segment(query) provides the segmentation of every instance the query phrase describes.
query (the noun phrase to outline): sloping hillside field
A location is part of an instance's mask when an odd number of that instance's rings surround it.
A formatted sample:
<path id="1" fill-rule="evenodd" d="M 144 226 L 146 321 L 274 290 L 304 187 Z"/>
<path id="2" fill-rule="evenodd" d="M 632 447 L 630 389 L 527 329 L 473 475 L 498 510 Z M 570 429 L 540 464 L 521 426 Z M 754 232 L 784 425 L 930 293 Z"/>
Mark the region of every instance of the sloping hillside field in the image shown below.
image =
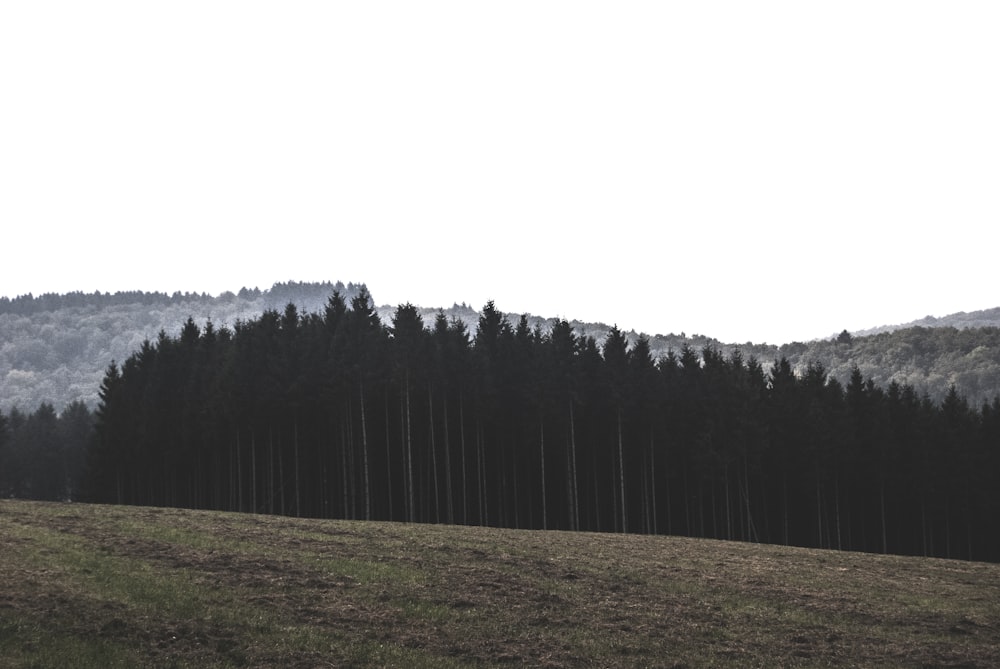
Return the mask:
<path id="1" fill-rule="evenodd" d="M 811 550 L 679 538 L 520 531 L 464 527 L 311 520 L 166 509 L 24 502 L 0 500 L 0 667 L 229 666 L 327 667 L 332 666 L 755 667 L 995 667 L 1000 666 L 1000 565 Z"/>

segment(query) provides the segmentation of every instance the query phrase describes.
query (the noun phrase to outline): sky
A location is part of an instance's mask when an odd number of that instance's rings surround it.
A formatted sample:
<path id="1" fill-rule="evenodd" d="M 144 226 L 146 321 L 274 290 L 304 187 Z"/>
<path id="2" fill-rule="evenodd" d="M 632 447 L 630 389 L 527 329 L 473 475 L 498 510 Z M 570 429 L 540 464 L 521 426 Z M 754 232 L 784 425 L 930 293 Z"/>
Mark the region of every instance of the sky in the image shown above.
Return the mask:
<path id="1" fill-rule="evenodd" d="M 287 281 L 364 281 L 378 304 L 480 307 L 491 299 L 501 311 L 611 323 L 641 332 L 703 334 L 731 343 L 803 341 L 864 328 L 999 306 L 996 233 L 1000 214 L 1000 8 L 997 2 L 856 1 L 660 2 L 519 1 L 293 2 L 178 0 L 170 2 L 0 2 L 0 295 L 135 290 L 219 293 Z"/>

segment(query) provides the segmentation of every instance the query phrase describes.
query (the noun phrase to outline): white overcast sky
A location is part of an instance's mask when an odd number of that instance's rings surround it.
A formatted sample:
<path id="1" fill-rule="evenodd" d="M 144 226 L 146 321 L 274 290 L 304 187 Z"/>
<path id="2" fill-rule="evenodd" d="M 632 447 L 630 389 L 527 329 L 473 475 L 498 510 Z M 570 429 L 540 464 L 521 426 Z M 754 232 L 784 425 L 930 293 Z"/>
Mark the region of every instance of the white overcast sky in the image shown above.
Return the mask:
<path id="1" fill-rule="evenodd" d="M 996 239 L 1000 214 L 1000 4 L 994 1 L 684 2 L 411 1 L 401 2 L 33 1 L 0 3 L 0 295 L 131 290 L 219 292 L 292 280 L 366 282 L 378 303 L 444 306 L 463 301 L 477 308 L 492 298 L 500 310 L 605 322 L 649 333 L 702 333 L 730 342 L 783 342 L 999 305 Z"/>

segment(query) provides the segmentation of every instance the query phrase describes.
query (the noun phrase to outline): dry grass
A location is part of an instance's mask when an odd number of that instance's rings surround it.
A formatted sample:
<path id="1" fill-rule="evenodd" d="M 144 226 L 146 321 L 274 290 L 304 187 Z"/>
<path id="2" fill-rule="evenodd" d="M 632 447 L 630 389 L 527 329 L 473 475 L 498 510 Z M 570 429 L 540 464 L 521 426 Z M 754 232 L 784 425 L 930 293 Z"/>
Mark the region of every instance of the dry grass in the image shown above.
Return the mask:
<path id="1" fill-rule="evenodd" d="M 458 666 L 629 667 L 1000 667 L 1000 565 L 834 552 L 676 538 L 314 520 L 163 509 L 1 501 L 0 506 L 0 667 Z"/>

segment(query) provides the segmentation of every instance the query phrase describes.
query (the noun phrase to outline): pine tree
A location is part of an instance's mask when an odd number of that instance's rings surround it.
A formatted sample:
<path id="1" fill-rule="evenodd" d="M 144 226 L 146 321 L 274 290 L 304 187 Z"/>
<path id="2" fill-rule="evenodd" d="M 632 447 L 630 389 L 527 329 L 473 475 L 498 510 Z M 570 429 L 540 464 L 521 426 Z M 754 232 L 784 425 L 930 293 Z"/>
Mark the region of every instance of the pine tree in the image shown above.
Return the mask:
<path id="1" fill-rule="evenodd" d="M 102 502 L 126 503 L 124 491 L 127 463 L 124 448 L 126 437 L 126 411 L 121 370 L 113 359 L 105 373 L 99 391 L 100 401 L 96 411 L 95 433 L 87 455 L 88 476 L 85 495 L 89 501 Z"/>
<path id="2" fill-rule="evenodd" d="M 552 401 L 555 414 L 562 416 L 566 426 L 565 488 L 567 501 L 567 527 L 577 531 L 580 527 L 579 496 L 579 480 L 577 458 L 576 423 L 576 408 L 581 390 L 578 386 L 579 367 L 578 354 L 579 341 L 567 320 L 560 319 L 555 322 L 547 339 L 550 351 L 550 362 L 544 373 L 551 387 Z"/>
<path id="3" fill-rule="evenodd" d="M 649 339 L 641 334 L 628 352 L 627 360 L 631 391 L 634 398 L 632 402 L 633 420 L 637 442 L 637 451 L 640 461 L 632 470 L 634 476 L 638 475 L 641 479 L 640 490 L 639 519 L 644 533 L 656 533 L 658 524 L 657 509 L 656 444 L 659 413 L 658 408 L 661 391 L 659 384 L 660 378 L 650 350 Z"/>
<path id="4" fill-rule="evenodd" d="M 426 351 L 425 331 L 423 321 L 416 308 L 410 303 L 398 306 L 392 320 L 392 348 L 395 356 L 397 371 L 405 400 L 405 412 L 400 419 L 404 421 L 406 433 L 404 461 L 405 465 L 405 477 L 406 517 L 409 522 L 415 522 L 419 519 L 416 504 L 414 473 L 413 425 L 413 412 L 411 398 L 414 385 L 423 378 L 421 367 Z"/>
<path id="5" fill-rule="evenodd" d="M 623 434 L 625 413 L 628 403 L 629 382 L 627 344 L 627 340 L 617 326 L 613 326 L 606 337 L 603 347 L 603 356 L 607 372 L 607 380 L 610 398 L 615 418 L 615 430 L 617 449 L 617 464 L 618 486 L 616 499 L 620 505 L 617 516 L 620 520 L 619 528 L 621 532 L 628 532 L 626 497 L 626 483 Z"/>
<path id="6" fill-rule="evenodd" d="M 364 518 L 369 521 L 372 517 L 372 499 L 370 465 L 371 460 L 368 437 L 368 423 L 366 407 L 366 396 L 374 380 L 382 377 L 379 367 L 384 359 L 384 342 L 385 332 L 367 289 L 362 287 L 351 302 L 351 309 L 346 318 L 347 346 L 345 357 L 347 364 L 345 371 L 354 384 L 354 394 L 357 399 L 360 413 L 359 429 L 361 442 Z"/>
<path id="7" fill-rule="evenodd" d="M 94 421 L 94 417 L 82 401 L 74 401 L 65 408 L 59 416 L 58 425 L 58 440 L 60 447 L 60 466 L 62 471 L 61 498 L 72 501 L 80 498 L 85 472 L 85 460 L 87 447 L 92 437 Z M 0 426 L 0 441 L 2 441 L 2 426 Z"/>

